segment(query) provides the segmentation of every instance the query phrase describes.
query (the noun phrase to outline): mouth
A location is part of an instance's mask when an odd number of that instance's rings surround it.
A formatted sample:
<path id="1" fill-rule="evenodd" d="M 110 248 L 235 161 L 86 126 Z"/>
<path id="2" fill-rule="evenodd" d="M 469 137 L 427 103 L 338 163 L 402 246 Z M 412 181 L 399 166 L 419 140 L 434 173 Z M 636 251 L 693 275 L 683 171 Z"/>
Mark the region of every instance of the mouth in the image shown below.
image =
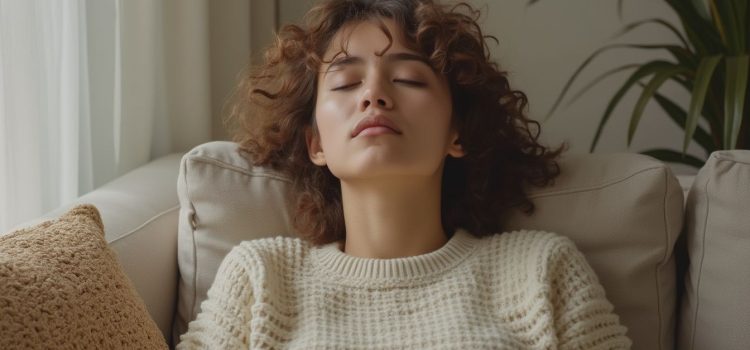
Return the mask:
<path id="1" fill-rule="evenodd" d="M 401 134 L 400 129 L 388 118 L 381 114 L 375 114 L 362 119 L 355 127 L 351 134 L 352 138 L 359 136 L 389 134 Z"/>

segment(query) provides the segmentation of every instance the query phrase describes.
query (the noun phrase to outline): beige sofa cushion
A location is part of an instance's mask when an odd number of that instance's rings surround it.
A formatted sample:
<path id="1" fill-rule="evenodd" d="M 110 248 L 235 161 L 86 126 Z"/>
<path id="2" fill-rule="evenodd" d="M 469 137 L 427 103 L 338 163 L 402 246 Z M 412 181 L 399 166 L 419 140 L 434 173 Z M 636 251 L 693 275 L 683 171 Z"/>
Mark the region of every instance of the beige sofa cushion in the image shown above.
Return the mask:
<path id="1" fill-rule="evenodd" d="M 665 165 L 648 157 L 635 154 L 590 155 L 569 155 L 560 162 L 563 172 L 554 186 L 532 192 L 538 208 L 536 215 L 528 217 L 516 213 L 511 217 L 509 228 L 541 228 L 567 235 L 576 242 L 596 271 L 623 322 L 630 330 L 628 334 L 637 349 L 672 349 L 674 336 L 675 274 L 672 250 L 682 223 L 682 192 L 677 181 Z M 187 323 L 195 318 L 221 260 L 239 241 L 277 235 L 293 236 L 286 203 L 289 180 L 271 170 L 252 166 L 236 152 L 237 145 L 227 142 L 211 142 L 197 147 L 183 157 L 178 184 L 178 194 L 181 204 L 178 249 L 178 261 L 181 273 L 178 310 L 173 335 L 175 339 L 186 330 Z"/>
<path id="2" fill-rule="evenodd" d="M 195 318 L 224 256 L 238 243 L 245 240 L 281 235 L 293 236 L 286 204 L 286 196 L 289 180 L 273 171 L 260 167 L 254 167 L 238 154 L 236 143 L 217 141 L 200 145 L 183 156 L 179 171 L 177 188 L 180 207 L 178 230 L 178 265 L 180 273 L 178 288 L 177 314 L 174 319 L 172 338 L 176 342 L 187 329 L 187 324 Z"/>
<path id="3" fill-rule="evenodd" d="M 529 190 L 537 209 L 533 217 L 516 213 L 511 217 L 508 229 L 530 228 L 556 232 L 572 239 L 583 253 L 597 274 L 622 323 L 629 329 L 627 334 L 633 341 L 633 349 L 651 349 L 670 350 L 674 348 L 676 293 L 674 247 L 682 228 L 683 210 L 683 193 L 679 183 L 667 166 L 657 160 L 637 154 L 623 153 L 619 154 L 592 154 L 567 156 L 561 163 L 562 173 L 553 187 Z"/>
<path id="4" fill-rule="evenodd" d="M 687 240 L 690 263 L 685 281 L 685 294 L 682 301 L 678 340 L 678 348 L 687 350 L 708 349 L 748 349 L 750 345 L 750 230 L 750 151 L 744 150 L 714 151 L 696 177 L 688 196 L 686 212 Z"/>
<path id="5" fill-rule="evenodd" d="M 104 229 L 98 210 L 93 206 L 80 204 L 58 218 L 0 236 L 0 349 L 59 349 L 90 348 L 113 349 L 167 349 L 167 344 L 160 330 L 150 317 L 146 307 L 120 266 L 115 254 L 104 239 Z"/>

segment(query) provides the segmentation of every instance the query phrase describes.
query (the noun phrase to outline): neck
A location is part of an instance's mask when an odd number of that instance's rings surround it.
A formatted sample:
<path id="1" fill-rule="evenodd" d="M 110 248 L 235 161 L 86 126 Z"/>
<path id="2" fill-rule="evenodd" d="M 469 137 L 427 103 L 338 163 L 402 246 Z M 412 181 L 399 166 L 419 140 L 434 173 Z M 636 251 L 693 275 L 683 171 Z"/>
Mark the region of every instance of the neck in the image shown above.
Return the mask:
<path id="1" fill-rule="evenodd" d="M 410 179 L 406 182 L 402 177 L 395 181 L 380 181 L 341 182 L 343 206 L 346 230 L 345 253 L 357 257 L 387 259 L 420 255 L 435 251 L 444 245 L 448 239 L 443 230 L 441 219 L 441 172 L 429 178 Z"/>

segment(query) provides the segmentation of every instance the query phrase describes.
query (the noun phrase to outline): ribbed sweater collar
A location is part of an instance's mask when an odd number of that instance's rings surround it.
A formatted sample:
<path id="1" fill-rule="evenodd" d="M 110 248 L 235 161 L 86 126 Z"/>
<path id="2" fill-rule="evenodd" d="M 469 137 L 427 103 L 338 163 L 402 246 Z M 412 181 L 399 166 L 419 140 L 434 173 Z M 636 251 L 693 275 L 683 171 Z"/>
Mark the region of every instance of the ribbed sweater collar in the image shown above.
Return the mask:
<path id="1" fill-rule="evenodd" d="M 331 273 L 344 278 L 379 280 L 393 280 L 412 279 L 416 277 L 424 277 L 442 273 L 464 260 L 476 247 L 479 239 L 464 230 L 459 228 L 449 240 L 441 248 L 426 254 L 401 258 L 384 259 L 355 257 L 342 252 L 342 241 L 330 243 L 313 249 L 311 256 L 318 272 L 326 274 Z"/>

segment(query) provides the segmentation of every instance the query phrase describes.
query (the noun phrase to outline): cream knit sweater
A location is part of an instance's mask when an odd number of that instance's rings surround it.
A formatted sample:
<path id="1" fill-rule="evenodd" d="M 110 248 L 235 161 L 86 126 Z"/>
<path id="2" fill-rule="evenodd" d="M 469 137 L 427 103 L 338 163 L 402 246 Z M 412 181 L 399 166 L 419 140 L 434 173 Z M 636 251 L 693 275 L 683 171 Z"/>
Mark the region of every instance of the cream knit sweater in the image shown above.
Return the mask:
<path id="1" fill-rule="evenodd" d="M 280 237 L 246 241 L 235 247 L 223 261 L 197 319 L 191 322 L 177 349 L 275 349 L 279 348 L 300 349 L 628 349 L 631 343 L 595 275 L 583 256 L 569 239 L 552 233 L 533 231 L 519 231 L 478 238 L 459 228 L 441 249 L 423 255 L 392 259 L 365 259 L 344 254 L 339 242 L 317 247 L 296 238 Z"/>

